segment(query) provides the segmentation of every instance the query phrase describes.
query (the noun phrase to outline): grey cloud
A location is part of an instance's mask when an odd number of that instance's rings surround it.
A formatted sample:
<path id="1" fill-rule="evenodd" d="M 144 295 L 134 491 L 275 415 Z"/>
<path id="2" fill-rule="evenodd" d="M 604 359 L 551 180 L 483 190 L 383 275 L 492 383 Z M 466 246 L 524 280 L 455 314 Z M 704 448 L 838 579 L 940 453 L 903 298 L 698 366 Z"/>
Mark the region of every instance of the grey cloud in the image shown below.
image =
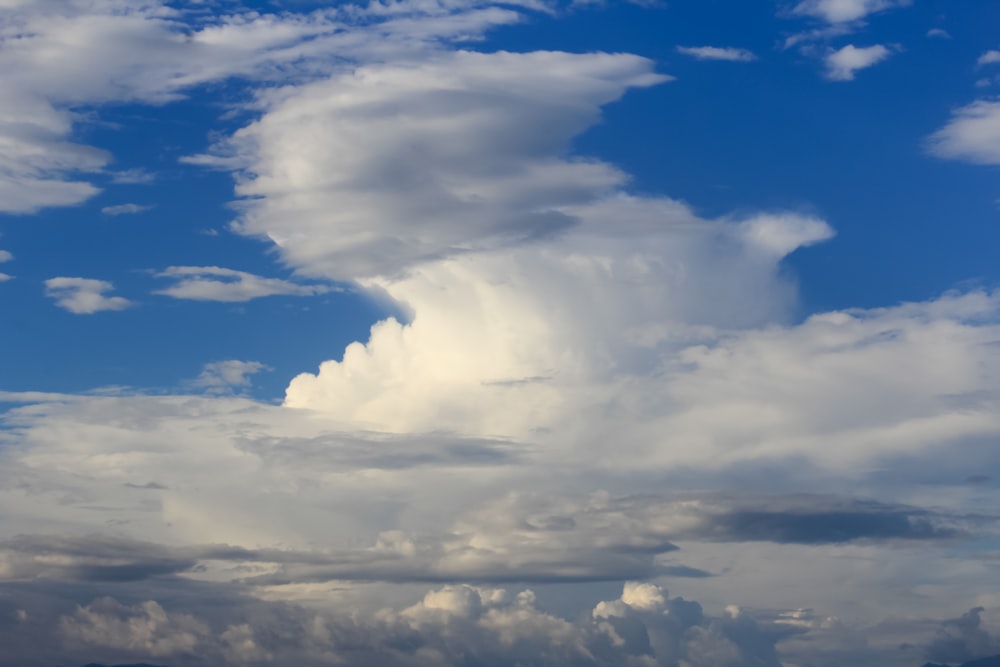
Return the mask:
<path id="1" fill-rule="evenodd" d="M 314 438 L 240 438 L 236 446 L 241 450 L 259 457 L 268 464 L 290 469 L 337 468 L 399 470 L 427 466 L 464 467 L 510 465 L 521 462 L 527 447 L 519 443 L 497 439 L 463 437 L 445 433 L 401 435 L 373 433 L 334 433 Z"/>
<path id="2" fill-rule="evenodd" d="M 931 642 L 924 647 L 928 660 L 943 662 L 956 662 L 960 663 L 995 654 L 1000 653 L 1000 638 L 983 626 L 981 615 L 985 610 L 981 607 L 976 607 L 958 617 L 944 621 Z"/>
<path id="3" fill-rule="evenodd" d="M 246 665 L 270 662 L 308 666 L 335 663 L 358 667 L 485 667 L 516 664 L 526 667 L 556 667 L 561 665 L 647 667 L 682 663 L 690 667 L 779 667 L 775 643 L 797 631 L 771 623 L 762 623 L 735 611 L 719 617 L 706 614 L 698 603 L 670 596 L 660 587 L 629 582 L 618 599 L 601 602 L 572 621 L 544 612 L 529 589 L 518 592 L 448 585 L 429 592 L 413 605 L 395 605 L 372 614 L 319 612 L 288 604 L 251 601 L 238 613 L 219 614 L 206 609 L 193 613 L 151 600 L 126 604 L 105 596 L 63 615 L 59 623 L 63 660 L 97 652 L 122 660 L 161 656 L 174 667 L 227 664 Z"/>

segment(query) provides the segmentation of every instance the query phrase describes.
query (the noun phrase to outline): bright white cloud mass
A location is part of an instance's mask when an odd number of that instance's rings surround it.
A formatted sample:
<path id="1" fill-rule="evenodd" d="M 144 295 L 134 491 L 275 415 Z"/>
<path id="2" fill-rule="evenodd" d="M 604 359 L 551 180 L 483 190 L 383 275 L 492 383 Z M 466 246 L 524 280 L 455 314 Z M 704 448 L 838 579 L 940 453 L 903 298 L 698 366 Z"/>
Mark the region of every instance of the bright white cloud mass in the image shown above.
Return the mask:
<path id="1" fill-rule="evenodd" d="M 86 361 L 89 348 L 138 345 L 152 368 L 174 367 L 174 385 L 89 381 L 86 391 L 59 388 L 44 369 L 63 364 L 54 355 L 24 387 L 0 381 L 0 667 L 149 663 L 175 667 L 344 666 L 917 667 L 928 660 L 955 664 L 1000 653 L 1000 593 L 994 590 L 1000 533 L 1000 292 L 991 276 L 966 276 L 961 288 L 860 305 L 805 305 L 803 260 L 823 248 L 858 242 L 860 224 L 843 231 L 789 179 L 779 196 L 726 200 L 727 182 L 711 182 L 713 205 L 700 205 L 630 165 L 623 141 L 643 151 L 660 135 L 601 138 L 627 112 L 653 101 L 682 108 L 689 80 L 668 65 L 746 72 L 765 65 L 711 68 L 681 57 L 750 62 L 781 35 L 752 48 L 666 46 L 660 56 L 614 48 L 527 47 L 503 32 L 616 9 L 470 0 L 246 8 L 238 3 L 170 3 L 157 0 L 0 0 L 0 205 L 5 263 L 17 256 L 18 280 L 0 285 L 0 295 L 29 280 L 47 308 L 34 311 L 12 297 L 2 332 L 77 326 L 65 340 Z M 916 129 L 904 158 L 942 169 L 1000 162 L 1000 113 L 994 100 L 938 108 L 939 130 Z M 825 60 L 802 64 L 817 98 L 903 49 L 842 44 L 829 32 Z M 911 3 L 901 0 L 817 0 L 768 9 L 768 17 L 863 29 L 862 18 Z M 130 138 L 107 145 L 99 129 L 122 133 L 142 122 L 200 129 L 164 163 L 131 164 Z M 345 347 L 334 334 L 354 315 L 337 298 L 351 296 L 382 308 Z M 255 386 L 287 369 L 281 351 L 314 355 L 281 378 L 282 396 L 261 397 Z M 790 140 L 767 143 L 774 153 L 800 142 L 782 102 L 744 112 L 777 117 Z M 811 165 L 788 172 L 831 183 L 849 171 Z M 678 145 L 653 149 L 654 161 L 700 164 Z M 301 312 L 327 310 L 317 352 Z M 144 214 L 144 225 L 86 224 L 102 215 Z M 844 282 L 853 268 L 826 255 L 827 270 Z M 213 328 L 224 307 L 239 325 Z M 746 163 L 767 179 L 764 155 Z M 71 239 L 52 267 L 60 233 Z M 723 134 L 701 152 L 723 151 Z M 838 200 L 858 194 L 836 182 Z"/>

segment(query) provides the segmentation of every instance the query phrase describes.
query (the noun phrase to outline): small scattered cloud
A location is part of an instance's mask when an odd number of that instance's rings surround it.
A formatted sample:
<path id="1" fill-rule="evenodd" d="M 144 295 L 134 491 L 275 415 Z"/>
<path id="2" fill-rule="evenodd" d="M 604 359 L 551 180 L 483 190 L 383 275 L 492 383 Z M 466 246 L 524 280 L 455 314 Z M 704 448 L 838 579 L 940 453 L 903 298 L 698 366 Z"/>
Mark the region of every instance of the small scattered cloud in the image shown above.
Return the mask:
<path id="1" fill-rule="evenodd" d="M 927 38 L 948 39 L 952 39 L 951 35 L 946 30 L 939 28 L 931 28 L 926 34 Z"/>
<path id="2" fill-rule="evenodd" d="M 978 100 L 955 111 L 947 125 L 928 138 L 928 149 L 930 153 L 942 158 L 958 160 L 979 164 L 992 165 L 1000 164 L 1000 101 Z"/>
<path id="3" fill-rule="evenodd" d="M 861 20 L 871 14 L 891 9 L 910 5 L 913 0 L 805 0 L 796 5 L 792 12 L 793 14 L 818 18 L 832 24 L 846 23 Z"/>
<path id="4" fill-rule="evenodd" d="M 977 63 L 980 66 L 1000 63 L 1000 50 L 988 50 L 978 58 Z"/>
<path id="5" fill-rule="evenodd" d="M 0 263 L 4 263 L 10 261 L 14 258 L 13 254 L 8 251 L 0 249 Z"/>
<path id="6" fill-rule="evenodd" d="M 745 49 L 729 47 L 717 47 L 711 46 L 689 47 L 678 46 L 677 51 L 682 54 L 701 60 L 718 60 L 740 62 L 747 62 L 755 60 L 757 56 L 749 50 Z"/>
<path id="7" fill-rule="evenodd" d="M 256 298 L 279 295 L 290 296 L 311 296 L 327 293 L 335 289 L 329 285 L 303 285 L 280 279 L 262 277 L 246 272 L 214 266 L 197 267 L 193 266 L 173 266 L 155 275 L 160 278 L 174 279 L 178 282 L 172 286 L 154 293 L 174 298 L 204 301 L 233 302 L 244 302 Z"/>
<path id="8" fill-rule="evenodd" d="M 74 314 L 92 314 L 97 312 L 110 310 L 115 311 L 124 309 L 133 305 L 131 301 L 119 296 L 106 296 L 106 293 L 114 289 L 112 283 L 102 280 L 73 277 L 56 277 L 45 281 L 46 296 L 53 298 L 58 306 Z"/>
<path id="9" fill-rule="evenodd" d="M 111 176 L 114 183 L 119 184 L 148 184 L 156 181 L 156 174 L 140 168 L 136 168 L 113 172 Z"/>
<path id="10" fill-rule="evenodd" d="M 151 210 L 156 207 L 152 205 L 141 205 L 133 203 L 128 203 L 124 204 L 102 207 L 101 212 L 105 215 L 114 216 L 136 214 Z"/>
<path id="11" fill-rule="evenodd" d="M 2 273 L 0 273 L 0 282 L 5 282 L 10 280 L 14 278 L 8 274 Z"/>
<path id="12" fill-rule="evenodd" d="M 825 59 L 827 70 L 827 78 L 836 81 L 849 81 L 854 79 L 857 71 L 871 67 L 889 57 L 892 53 L 886 46 L 878 44 L 868 47 L 858 47 L 850 44 L 838 50 L 830 52 Z"/>
<path id="13" fill-rule="evenodd" d="M 248 388 L 251 384 L 250 376 L 271 369 L 264 364 L 256 361 L 225 360 L 206 364 L 202 372 L 194 382 L 195 386 L 205 389 L 211 393 L 229 393 L 235 390 Z"/>

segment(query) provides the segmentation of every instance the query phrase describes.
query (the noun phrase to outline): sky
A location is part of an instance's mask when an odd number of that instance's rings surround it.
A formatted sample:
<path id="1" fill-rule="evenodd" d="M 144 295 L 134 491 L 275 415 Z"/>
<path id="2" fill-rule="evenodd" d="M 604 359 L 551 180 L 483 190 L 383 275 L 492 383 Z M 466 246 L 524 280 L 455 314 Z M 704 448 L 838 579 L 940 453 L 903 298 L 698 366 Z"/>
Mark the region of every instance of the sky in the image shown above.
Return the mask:
<path id="1" fill-rule="evenodd" d="M 347 666 L 912 667 L 1000 655 L 1000 529 L 1000 4 L 986 0 L 645 0 L 399 0 L 367 3 L 245 0 L 0 0 L 0 647 L 0 667 L 48 667 L 140 661 L 173 667 Z"/>

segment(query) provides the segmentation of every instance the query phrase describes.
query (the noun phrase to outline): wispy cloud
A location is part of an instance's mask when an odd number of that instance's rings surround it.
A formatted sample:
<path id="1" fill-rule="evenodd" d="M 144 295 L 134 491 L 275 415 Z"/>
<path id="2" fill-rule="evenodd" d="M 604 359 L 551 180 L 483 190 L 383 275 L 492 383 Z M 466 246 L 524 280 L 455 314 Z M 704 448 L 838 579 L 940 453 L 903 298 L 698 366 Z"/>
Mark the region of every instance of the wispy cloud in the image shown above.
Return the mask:
<path id="1" fill-rule="evenodd" d="M 102 207 L 101 212 L 106 215 L 113 216 L 136 214 L 151 210 L 156 207 L 153 205 L 141 205 L 133 203 L 128 203 L 124 204 Z"/>
<path id="2" fill-rule="evenodd" d="M 745 49 L 730 47 L 716 47 L 712 46 L 688 47 L 678 46 L 677 51 L 682 54 L 701 60 L 716 60 L 742 62 L 748 62 L 757 59 L 756 55 L 750 51 Z"/>
<path id="3" fill-rule="evenodd" d="M 816 17 L 832 24 L 857 21 L 866 17 L 871 14 L 912 4 L 912 0 L 803 0 L 792 10 L 794 14 Z"/>
<path id="4" fill-rule="evenodd" d="M 251 375 L 271 369 L 264 364 L 256 361 L 226 360 L 206 364 L 198 378 L 192 384 L 213 393 L 228 393 L 250 387 L 251 383 Z"/>
<path id="5" fill-rule="evenodd" d="M 105 296 L 114 289 L 112 283 L 101 280 L 73 277 L 57 277 L 45 280 L 46 295 L 55 300 L 57 306 L 75 314 L 91 314 L 103 311 L 118 311 L 133 305 L 131 301 L 119 296 Z"/>
<path id="6" fill-rule="evenodd" d="M 310 296 L 323 294 L 336 290 L 328 285 L 303 285 L 280 279 L 263 277 L 246 272 L 214 266 L 172 266 L 156 274 L 157 277 L 176 280 L 175 284 L 154 293 L 176 298 L 201 301 L 242 302 L 257 298 L 269 296 Z"/>
<path id="7" fill-rule="evenodd" d="M 954 111 L 948 124 L 928 138 L 927 145 L 930 152 L 939 157 L 989 165 L 1000 164 L 1000 102 L 991 100 L 979 100 Z"/>

